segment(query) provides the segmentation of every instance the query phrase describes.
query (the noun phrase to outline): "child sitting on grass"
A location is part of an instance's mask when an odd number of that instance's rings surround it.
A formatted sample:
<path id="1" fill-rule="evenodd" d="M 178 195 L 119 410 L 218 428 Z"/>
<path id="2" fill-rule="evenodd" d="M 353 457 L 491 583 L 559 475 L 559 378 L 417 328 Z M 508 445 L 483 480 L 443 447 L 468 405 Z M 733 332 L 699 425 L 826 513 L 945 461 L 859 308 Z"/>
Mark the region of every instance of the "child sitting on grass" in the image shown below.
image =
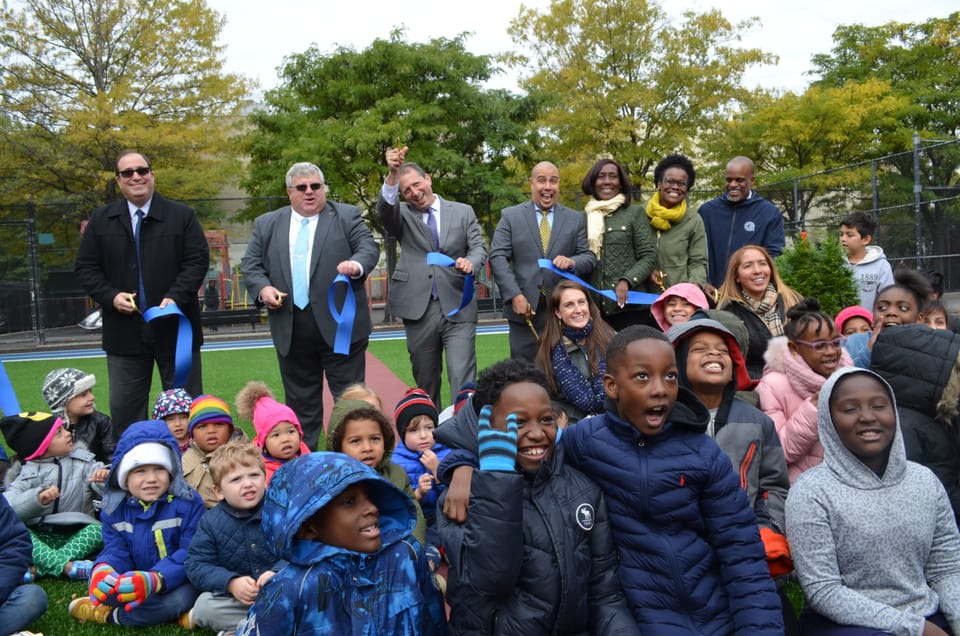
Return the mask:
<path id="1" fill-rule="evenodd" d="M 81 622 L 111 623 L 132 626 L 156 625 L 181 620 L 188 624 L 190 611 L 198 594 L 187 578 L 184 566 L 187 550 L 205 510 L 200 496 L 183 479 L 178 445 L 164 422 L 152 420 L 134 423 L 123 432 L 116 448 L 114 463 L 106 484 L 101 515 L 104 548 L 97 557 L 88 584 L 90 596 L 73 600 L 68 608 L 69 614 Z"/>
<path id="2" fill-rule="evenodd" d="M 74 443 L 77 448 L 86 448 L 92 452 L 96 460 L 109 466 L 117 442 L 115 429 L 109 416 L 96 410 L 95 397 L 92 390 L 96 383 L 95 376 L 74 368 L 61 368 L 49 372 L 43 381 L 42 392 L 52 414 L 59 416 L 63 421 L 65 426 L 73 435 Z"/>
<path id="3" fill-rule="evenodd" d="M 358 460 L 377 471 L 408 495 L 414 503 L 417 515 L 417 522 L 412 534 L 426 547 L 426 524 L 423 514 L 405 470 L 391 460 L 396 440 L 393 427 L 382 412 L 373 408 L 366 402 L 354 400 L 340 400 L 334 407 L 331 417 L 327 439 L 327 450 L 344 453 Z"/>
<path id="4" fill-rule="evenodd" d="M 0 425 L 7 443 L 24 463 L 16 477 L 3 494 L 23 522 L 28 526 L 33 544 L 33 567 L 24 578 L 29 582 L 35 574 L 41 576 L 64 576 L 72 580 L 87 580 L 93 563 L 88 560 L 102 545 L 100 524 L 95 517 L 94 499 L 100 497 L 100 489 L 109 471 L 89 450 L 74 447 L 72 435 L 63 425 L 62 419 L 48 413 L 31 412 L 2 418 Z"/>
<path id="5" fill-rule="evenodd" d="M 227 404 L 221 399 L 211 395 L 199 395 L 193 399 L 190 413 L 189 430 L 191 441 L 189 446 L 182 456 L 183 471 L 186 482 L 200 493 L 205 506 L 209 509 L 215 506 L 219 500 L 213 488 L 213 481 L 210 475 L 208 464 L 211 454 L 220 446 L 226 443 L 234 433 L 233 421 Z"/>
<path id="6" fill-rule="evenodd" d="M 43 588 L 34 584 L 22 584 L 23 574 L 32 562 L 31 535 L 4 498 L 0 497 L 0 565 L 0 624 L 6 632 L 15 634 L 43 615 L 47 607 L 47 595 Z"/>
<path id="7" fill-rule="evenodd" d="M 211 456 L 209 468 L 220 503 L 202 516 L 198 530 L 188 549 L 186 568 L 189 579 L 201 593 L 191 612 L 195 625 L 224 633 L 232 633 L 247 614 L 259 591 L 284 563 L 277 564 L 277 559 L 270 551 L 261 524 L 261 515 L 266 485 L 264 461 L 259 449 L 249 442 L 231 441 L 217 449 Z"/>
<path id="8" fill-rule="evenodd" d="M 152 414 L 152 420 L 164 420 L 175 438 L 182 454 L 188 449 L 191 439 L 189 427 L 192 398 L 184 389 L 179 388 L 162 391 L 158 396 Z"/>
<path id="9" fill-rule="evenodd" d="M 422 546 L 411 534 L 417 518 L 414 502 L 393 484 L 362 463 L 341 453 L 310 453 L 284 464 L 275 474 L 263 505 L 263 528 L 275 556 L 290 561 L 260 591 L 246 619 L 237 632 L 239 636 L 318 636 L 332 634 L 375 634 L 379 636 L 431 636 L 443 634 L 445 618 L 441 596 L 431 580 Z"/>
<path id="10" fill-rule="evenodd" d="M 303 441 L 303 431 L 297 416 L 291 408 L 275 400 L 272 393 L 264 382 L 252 381 L 247 383 L 237 396 L 235 402 L 240 416 L 252 421 L 256 432 L 255 445 L 261 449 L 265 464 L 267 484 L 281 464 L 311 451 Z"/>

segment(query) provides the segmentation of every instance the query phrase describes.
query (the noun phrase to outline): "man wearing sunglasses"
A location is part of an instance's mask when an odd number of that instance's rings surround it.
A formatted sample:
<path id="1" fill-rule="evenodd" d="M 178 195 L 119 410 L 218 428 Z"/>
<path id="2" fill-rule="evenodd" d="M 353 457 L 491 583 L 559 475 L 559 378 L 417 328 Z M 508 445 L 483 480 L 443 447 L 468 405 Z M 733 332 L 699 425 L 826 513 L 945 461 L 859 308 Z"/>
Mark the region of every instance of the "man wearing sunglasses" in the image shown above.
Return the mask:
<path id="1" fill-rule="evenodd" d="M 110 396 L 110 414 L 118 434 L 130 424 L 146 418 L 154 364 L 158 367 L 164 390 L 173 388 L 178 320 L 162 317 L 147 324 L 141 313 L 151 307 L 175 304 L 191 322 L 193 336 L 191 369 L 185 390 L 192 395 L 202 394 L 202 374 L 199 351 L 203 342 L 198 294 L 209 266 L 209 247 L 194 210 L 183 204 L 166 199 L 155 192 L 154 173 L 147 157 L 139 152 L 128 150 L 121 153 L 116 162 L 115 179 L 123 198 L 94 211 L 83 232 L 75 265 L 77 280 L 102 309 L 102 345 L 107 355 Z"/>
<path id="2" fill-rule="evenodd" d="M 240 266 L 249 295 L 267 308 L 271 333 L 276 350 L 287 403 L 298 416 L 307 446 L 315 451 L 323 422 L 323 382 L 324 376 L 335 399 L 351 384 L 364 381 L 366 348 L 372 325 L 364 281 L 379 259 L 379 247 L 363 220 L 357 207 L 327 200 L 322 171 L 313 163 L 301 162 L 293 165 L 286 174 L 286 191 L 291 204 L 259 216 Z M 356 300 L 356 314 L 352 325 L 349 352 L 344 355 L 334 353 L 338 325 L 329 308 L 328 293 L 338 273 L 348 277 Z M 343 310 L 346 286 L 339 284 L 334 287 L 336 308 Z"/>

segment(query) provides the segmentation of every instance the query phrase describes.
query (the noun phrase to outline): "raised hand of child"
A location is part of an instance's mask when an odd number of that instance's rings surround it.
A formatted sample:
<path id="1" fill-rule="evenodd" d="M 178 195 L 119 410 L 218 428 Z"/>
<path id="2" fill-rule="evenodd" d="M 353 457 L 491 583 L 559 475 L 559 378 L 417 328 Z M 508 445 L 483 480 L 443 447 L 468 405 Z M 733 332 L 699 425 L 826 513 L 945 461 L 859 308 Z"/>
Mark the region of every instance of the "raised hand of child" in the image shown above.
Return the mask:
<path id="1" fill-rule="evenodd" d="M 419 456 L 419 460 L 422 465 L 429 470 L 432 475 L 435 476 L 439 466 L 439 460 L 436 454 L 430 449 L 424 449 Z"/>
<path id="2" fill-rule="evenodd" d="M 53 502 L 60 496 L 60 492 L 58 486 L 52 486 L 40 491 L 37 495 L 37 500 L 41 505 L 45 506 Z"/>
<path id="3" fill-rule="evenodd" d="M 248 576 L 240 576 L 230 580 L 227 587 L 227 591 L 239 602 L 247 606 L 251 606 L 254 602 L 259 591 L 259 585 L 254 579 Z"/>
<path id="4" fill-rule="evenodd" d="M 88 586 L 89 599 L 95 607 L 102 603 L 109 597 L 114 594 L 118 579 L 118 574 L 111 566 L 105 563 L 96 564 L 91 573 Z"/>
<path id="5" fill-rule="evenodd" d="M 486 404 L 481 411 L 478 424 L 479 462 L 480 469 L 486 471 L 498 471 L 513 472 L 515 468 L 517 449 L 517 420 L 514 413 L 507 416 L 507 427 L 505 431 L 494 429 L 491 424 L 492 407 Z"/>
<path id="6" fill-rule="evenodd" d="M 103 468 L 93 471 L 88 479 L 89 482 L 96 483 L 104 483 L 109 475 L 109 468 Z"/>
<path id="7" fill-rule="evenodd" d="M 155 572 L 147 570 L 132 570 L 124 573 L 118 578 L 116 588 L 116 599 L 123 604 L 126 611 L 130 611 L 140 605 L 152 594 L 160 591 L 162 584 L 159 575 Z"/>
<path id="8" fill-rule="evenodd" d="M 417 500 L 421 501 L 432 488 L 434 477 L 429 473 L 425 473 L 420 476 L 414 493 Z"/>

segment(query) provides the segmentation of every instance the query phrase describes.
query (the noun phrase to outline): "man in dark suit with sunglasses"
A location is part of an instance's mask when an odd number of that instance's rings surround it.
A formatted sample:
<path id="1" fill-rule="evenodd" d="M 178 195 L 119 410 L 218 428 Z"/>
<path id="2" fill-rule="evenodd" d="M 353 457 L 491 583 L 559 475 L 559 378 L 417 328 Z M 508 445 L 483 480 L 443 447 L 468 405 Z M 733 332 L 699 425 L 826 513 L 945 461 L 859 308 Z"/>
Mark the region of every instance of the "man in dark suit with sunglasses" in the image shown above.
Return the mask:
<path id="1" fill-rule="evenodd" d="M 379 248 L 355 206 L 327 201 L 322 171 L 312 163 L 302 162 L 293 165 L 286 174 L 286 189 L 291 204 L 258 217 L 241 266 L 245 285 L 251 297 L 267 307 L 271 334 L 276 350 L 287 403 L 299 417 L 306 445 L 315 451 L 323 422 L 323 379 L 325 374 L 332 395 L 337 398 L 349 384 L 364 381 L 366 348 L 372 327 L 364 281 L 379 260 Z M 352 325 L 349 352 L 343 355 L 334 353 L 338 325 L 329 308 L 328 292 L 338 273 L 348 277 L 356 302 L 356 314 Z M 339 283 L 335 288 L 336 308 L 341 312 L 347 287 Z"/>
<path id="2" fill-rule="evenodd" d="M 111 418 L 119 434 L 131 423 L 147 418 L 154 363 L 158 368 L 164 389 L 173 388 L 178 320 L 163 316 L 147 324 L 141 313 L 151 307 L 175 304 L 190 321 L 193 333 L 191 370 L 184 389 L 193 396 L 202 393 L 202 374 L 199 350 L 203 342 L 198 294 L 209 267 L 209 247 L 194 210 L 185 205 L 164 198 L 155 192 L 154 174 L 147 156 L 129 149 L 120 154 L 116 163 L 116 182 L 124 198 L 94 211 L 83 232 L 75 265 L 78 280 L 86 292 L 102 307 L 102 345 L 107 355 Z"/>

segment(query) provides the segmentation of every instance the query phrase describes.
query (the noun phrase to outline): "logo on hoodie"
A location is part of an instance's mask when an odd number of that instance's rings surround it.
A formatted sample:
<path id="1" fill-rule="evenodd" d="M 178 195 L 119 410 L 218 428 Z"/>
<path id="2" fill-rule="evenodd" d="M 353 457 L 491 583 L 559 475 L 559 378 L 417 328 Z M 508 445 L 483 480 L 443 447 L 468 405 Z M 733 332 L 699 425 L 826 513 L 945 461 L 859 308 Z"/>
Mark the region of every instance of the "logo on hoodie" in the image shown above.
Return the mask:
<path id="1" fill-rule="evenodd" d="M 744 224 L 744 230 L 748 232 L 754 232 L 756 228 L 755 223 L 752 221 L 746 221 Z"/>
<path id="2" fill-rule="evenodd" d="M 578 526 L 585 531 L 589 531 L 593 529 L 595 518 L 595 514 L 593 506 L 588 503 L 582 503 L 577 507 L 575 516 Z"/>

